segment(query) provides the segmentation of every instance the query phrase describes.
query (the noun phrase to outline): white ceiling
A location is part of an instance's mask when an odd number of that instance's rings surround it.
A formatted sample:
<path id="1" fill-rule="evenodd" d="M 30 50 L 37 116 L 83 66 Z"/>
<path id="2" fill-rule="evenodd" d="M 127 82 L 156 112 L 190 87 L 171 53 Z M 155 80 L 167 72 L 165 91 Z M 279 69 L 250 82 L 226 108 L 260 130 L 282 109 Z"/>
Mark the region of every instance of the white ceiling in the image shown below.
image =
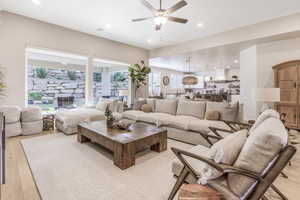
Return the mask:
<path id="1" fill-rule="evenodd" d="M 190 71 L 193 72 L 197 72 L 210 71 L 218 69 L 235 68 L 239 68 L 239 57 L 240 51 L 243 47 L 243 45 L 231 45 L 227 46 L 202 50 L 197 51 L 190 53 L 183 54 L 163 57 L 153 58 L 149 60 L 149 65 L 164 68 L 166 68 L 178 71 L 186 72 Z M 190 56 L 190 70 L 189 68 L 189 64 L 187 60 Z"/>
<path id="2" fill-rule="evenodd" d="M 41 4 L 37 5 L 33 4 L 31 0 L 1 0 L 0 7 L 5 10 L 66 27 L 125 43 L 149 49 L 152 49 L 164 46 L 171 45 L 190 40 L 203 37 L 228 30 L 281 16 L 289 15 L 293 13 L 300 12 L 300 0 L 186 0 L 188 5 L 172 15 L 186 18 L 190 21 L 185 25 L 169 22 L 163 27 L 162 31 L 154 31 L 154 26 L 152 21 L 148 21 L 132 23 L 130 19 L 151 16 L 151 13 L 141 4 L 139 0 L 40 0 Z M 170 7 L 179 0 L 163 0 L 163 7 Z M 148 0 L 157 8 L 159 0 Z M 196 24 L 201 23 L 205 24 L 203 28 L 198 28 Z M 106 30 L 98 32 L 97 28 L 103 28 Z M 112 27 L 109 29 L 105 28 L 108 23 Z M 146 40 L 151 40 L 150 44 Z"/>

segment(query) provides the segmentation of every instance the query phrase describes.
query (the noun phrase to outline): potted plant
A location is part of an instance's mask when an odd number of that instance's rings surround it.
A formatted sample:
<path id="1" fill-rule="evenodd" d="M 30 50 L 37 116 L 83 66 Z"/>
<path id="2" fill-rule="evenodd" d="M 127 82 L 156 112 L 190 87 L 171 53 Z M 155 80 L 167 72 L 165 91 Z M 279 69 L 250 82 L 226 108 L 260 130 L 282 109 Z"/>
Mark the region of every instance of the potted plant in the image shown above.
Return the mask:
<path id="1" fill-rule="evenodd" d="M 150 72 L 151 72 L 151 68 L 150 68 L 144 64 L 146 63 L 142 60 L 141 62 L 141 66 L 140 64 L 135 64 L 129 67 L 129 75 L 131 78 L 133 84 L 135 88 L 135 98 L 136 96 L 137 90 L 142 86 L 147 84 L 147 77 Z"/>
<path id="2" fill-rule="evenodd" d="M 111 110 L 109 110 L 109 106 L 108 105 L 105 111 L 105 114 L 107 126 L 107 128 L 112 128 L 113 126 L 114 119 L 113 114 Z"/>

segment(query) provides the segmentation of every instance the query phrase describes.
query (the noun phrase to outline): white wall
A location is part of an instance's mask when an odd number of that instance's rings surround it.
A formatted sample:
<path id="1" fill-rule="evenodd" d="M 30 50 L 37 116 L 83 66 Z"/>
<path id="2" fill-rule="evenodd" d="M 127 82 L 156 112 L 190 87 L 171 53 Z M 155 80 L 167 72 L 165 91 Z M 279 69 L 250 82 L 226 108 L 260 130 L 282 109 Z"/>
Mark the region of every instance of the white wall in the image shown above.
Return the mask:
<path id="1" fill-rule="evenodd" d="M 263 42 L 272 41 L 278 40 L 278 37 L 283 38 L 288 38 L 295 35 L 295 34 L 299 35 L 300 25 L 300 13 L 296 13 L 291 15 L 277 18 L 246 26 L 228 31 L 186 42 L 175 45 L 172 45 L 151 50 L 150 53 L 150 57 L 153 58 L 173 55 L 196 51 L 220 46 L 230 45 L 238 43 L 256 44 Z"/>
<path id="2" fill-rule="evenodd" d="M 294 39 L 277 41 L 275 42 L 262 44 L 257 46 L 258 73 L 258 86 L 261 87 L 267 88 L 272 87 L 274 87 L 274 75 L 272 67 L 278 64 L 289 61 L 294 60 L 300 60 L 300 38 L 296 38 Z"/>
<path id="3" fill-rule="evenodd" d="M 25 106 L 26 88 L 26 68 L 25 47 L 36 47 L 73 53 L 89 57 L 90 62 L 93 58 L 98 58 L 132 64 L 136 63 L 142 60 L 148 61 L 148 51 L 143 49 L 83 33 L 69 29 L 39 21 L 4 11 L 0 11 L 2 24 L 0 26 L 0 65 L 5 69 L 7 89 L 7 96 L 1 102 L 5 104 L 12 104 L 21 106 Z M 91 75 L 92 63 L 89 62 L 87 70 Z M 146 94 L 146 90 L 140 94 L 144 95 Z M 90 83 L 87 88 L 91 88 Z M 90 99 L 91 94 L 87 94 Z"/>
<path id="4" fill-rule="evenodd" d="M 281 40 L 273 42 L 261 44 L 242 51 L 240 55 L 240 61 L 241 69 L 240 67 L 241 85 L 241 100 L 244 105 L 244 119 L 255 119 L 260 111 L 262 103 L 255 101 L 252 93 L 251 88 L 270 88 L 274 87 L 274 73 L 272 67 L 278 64 L 289 61 L 296 60 L 300 60 L 300 38 L 295 38 L 293 39 L 285 40 Z"/>
<path id="5" fill-rule="evenodd" d="M 254 99 L 253 94 L 253 90 L 258 87 L 257 86 L 257 46 L 253 46 L 240 52 L 240 80 L 241 78 L 240 87 L 241 87 L 240 96 L 241 103 L 243 104 L 243 114 L 244 112 L 243 119 L 246 120 L 251 120 L 256 119 L 256 102 Z"/>
<path id="6" fill-rule="evenodd" d="M 232 76 L 234 76 L 234 75 L 238 76 L 238 79 L 240 79 L 240 68 L 232 68 L 227 70 L 226 71 L 226 80 L 232 80 Z"/>

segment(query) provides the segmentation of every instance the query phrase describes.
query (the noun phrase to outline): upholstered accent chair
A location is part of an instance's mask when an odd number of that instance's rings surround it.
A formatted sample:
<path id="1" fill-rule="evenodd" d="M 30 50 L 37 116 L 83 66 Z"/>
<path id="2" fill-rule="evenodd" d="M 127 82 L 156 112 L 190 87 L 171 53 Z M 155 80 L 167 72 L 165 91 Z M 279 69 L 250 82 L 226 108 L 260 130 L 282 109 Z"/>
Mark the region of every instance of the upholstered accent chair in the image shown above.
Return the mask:
<path id="1" fill-rule="evenodd" d="M 288 133 L 279 118 L 279 114 L 273 110 L 268 110 L 260 115 L 253 126 L 248 128 L 249 130 L 244 129 L 234 133 L 219 141 L 210 148 L 199 145 L 194 147 L 190 151 L 185 151 L 175 148 L 171 148 L 177 158 L 172 165 L 172 171 L 177 180 L 169 196 L 169 200 L 172 200 L 183 183 L 195 183 L 204 184 L 222 193 L 225 200 L 237 200 L 241 199 L 252 200 L 267 199 L 265 192 L 271 187 L 283 200 L 288 199 L 272 184 L 277 178 L 296 152 L 296 147 L 288 145 Z M 241 134 L 245 135 L 246 130 L 246 137 L 238 135 Z M 214 132 L 219 132 L 215 128 Z"/>

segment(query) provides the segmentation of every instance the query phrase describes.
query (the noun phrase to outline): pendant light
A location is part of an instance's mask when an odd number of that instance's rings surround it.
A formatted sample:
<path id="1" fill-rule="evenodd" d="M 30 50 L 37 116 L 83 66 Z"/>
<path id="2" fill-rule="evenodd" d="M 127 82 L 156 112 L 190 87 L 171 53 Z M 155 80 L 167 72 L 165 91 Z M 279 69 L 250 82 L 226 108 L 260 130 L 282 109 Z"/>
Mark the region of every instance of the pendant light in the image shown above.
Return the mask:
<path id="1" fill-rule="evenodd" d="M 189 69 L 187 73 L 186 71 L 184 78 L 182 80 L 182 84 L 185 85 L 189 86 L 196 85 L 198 84 L 198 80 L 196 76 L 190 71 L 190 67 L 191 57 L 188 57 L 188 59 L 186 61 L 187 64 Z"/>

